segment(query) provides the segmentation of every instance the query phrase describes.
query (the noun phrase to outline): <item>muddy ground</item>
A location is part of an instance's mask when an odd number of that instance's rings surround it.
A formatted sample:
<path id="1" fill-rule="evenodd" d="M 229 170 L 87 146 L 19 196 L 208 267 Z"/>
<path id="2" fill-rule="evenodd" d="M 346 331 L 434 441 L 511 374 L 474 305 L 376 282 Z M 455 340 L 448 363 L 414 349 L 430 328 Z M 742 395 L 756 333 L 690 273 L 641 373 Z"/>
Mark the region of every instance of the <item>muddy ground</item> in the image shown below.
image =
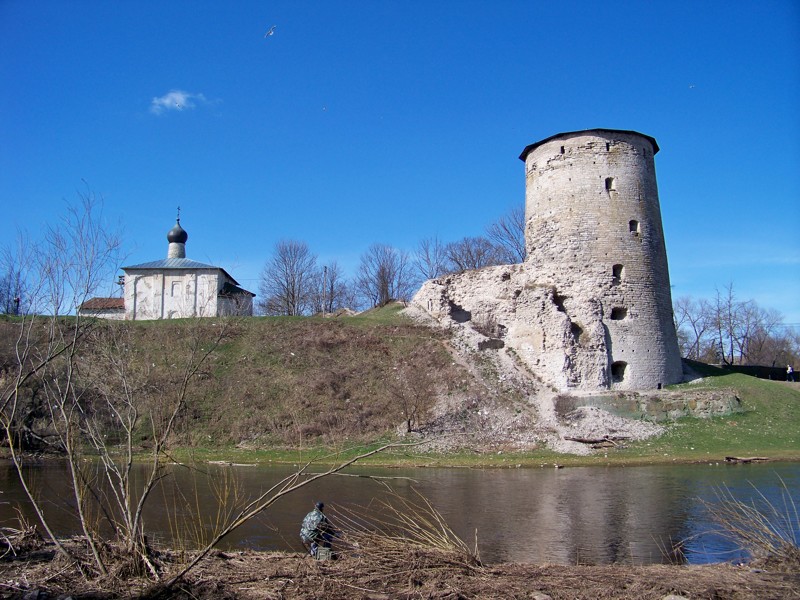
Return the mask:
<path id="1" fill-rule="evenodd" d="M 214 552 L 170 590 L 161 584 L 128 575 L 119 566 L 112 576 L 87 580 L 72 566 L 45 547 L 29 552 L 26 556 L 6 557 L 0 561 L 0 599 L 42 600 L 147 598 L 272 600 L 283 599 L 344 599 L 348 600 L 522 598 L 539 600 L 621 598 L 661 599 L 672 594 L 687 598 L 728 599 L 800 598 L 800 574 L 784 565 L 738 566 L 727 564 L 696 566 L 664 565 L 636 566 L 571 566 L 512 564 L 480 565 L 461 555 L 430 550 L 410 549 L 402 555 L 371 557 L 350 556 L 333 561 L 316 561 L 310 557 L 291 553 L 237 552 Z M 160 580 L 165 581 L 177 566 L 168 555 L 160 555 L 159 562 L 164 568 Z"/>

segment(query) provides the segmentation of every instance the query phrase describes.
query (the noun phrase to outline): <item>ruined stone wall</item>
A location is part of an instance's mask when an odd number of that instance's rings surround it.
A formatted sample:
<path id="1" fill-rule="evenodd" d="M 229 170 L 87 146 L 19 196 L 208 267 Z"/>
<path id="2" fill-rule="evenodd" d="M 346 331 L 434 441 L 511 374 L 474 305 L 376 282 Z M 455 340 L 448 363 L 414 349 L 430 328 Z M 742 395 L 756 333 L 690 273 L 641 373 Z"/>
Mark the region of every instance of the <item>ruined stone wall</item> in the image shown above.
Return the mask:
<path id="1" fill-rule="evenodd" d="M 633 132 L 595 130 L 558 135 L 526 148 L 526 261 L 521 265 L 494 267 L 452 275 L 425 283 L 412 301 L 445 324 L 470 326 L 504 342 L 541 378 L 560 390 L 651 389 L 682 380 L 682 368 L 673 321 L 668 270 L 653 158 L 658 149 L 653 139 Z"/>

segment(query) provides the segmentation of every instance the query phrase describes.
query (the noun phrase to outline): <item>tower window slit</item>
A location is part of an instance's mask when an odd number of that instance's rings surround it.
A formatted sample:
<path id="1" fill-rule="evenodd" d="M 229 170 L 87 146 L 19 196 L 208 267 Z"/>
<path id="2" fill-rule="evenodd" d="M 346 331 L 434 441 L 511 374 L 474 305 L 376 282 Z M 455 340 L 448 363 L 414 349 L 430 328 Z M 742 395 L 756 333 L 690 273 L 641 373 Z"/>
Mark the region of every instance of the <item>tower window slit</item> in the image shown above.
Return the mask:
<path id="1" fill-rule="evenodd" d="M 619 284 L 623 278 L 624 268 L 622 264 L 616 264 L 612 266 L 612 284 Z"/>

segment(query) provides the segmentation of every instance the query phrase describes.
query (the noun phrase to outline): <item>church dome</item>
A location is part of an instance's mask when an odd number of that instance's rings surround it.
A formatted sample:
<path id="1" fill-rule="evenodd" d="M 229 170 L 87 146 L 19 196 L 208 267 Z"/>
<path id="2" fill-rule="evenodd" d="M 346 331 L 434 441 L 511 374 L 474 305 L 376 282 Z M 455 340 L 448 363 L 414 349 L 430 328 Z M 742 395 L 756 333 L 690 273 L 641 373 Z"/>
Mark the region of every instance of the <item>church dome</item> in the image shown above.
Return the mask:
<path id="1" fill-rule="evenodd" d="M 167 237 L 169 243 L 178 243 L 185 244 L 188 239 L 188 234 L 180 225 L 180 220 L 178 219 L 175 226 L 168 232 Z"/>

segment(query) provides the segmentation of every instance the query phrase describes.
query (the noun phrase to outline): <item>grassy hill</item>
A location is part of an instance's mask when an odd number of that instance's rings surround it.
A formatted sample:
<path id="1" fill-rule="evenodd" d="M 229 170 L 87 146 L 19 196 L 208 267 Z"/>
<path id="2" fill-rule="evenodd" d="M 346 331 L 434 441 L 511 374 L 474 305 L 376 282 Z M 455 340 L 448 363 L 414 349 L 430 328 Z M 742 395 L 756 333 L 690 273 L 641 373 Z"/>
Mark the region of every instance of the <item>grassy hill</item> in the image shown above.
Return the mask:
<path id="1" fill-rule="evenodd" d="M 311 318 L 257 318 L 238 321 L 229 337 L 214 357 L 212 373 L 203 386 L 202 394 L 193 412 L 192 432 L 195 440 L 202 444 L 248 447 L 275 446 L 299 447 L 310 444 L 338 444 L 345 441 L 364 442 L 392 433 L 410 417 L 415 427 L 432 406 L 435 394 L 446 394 L 457 386 L 459 375 L 445 348 L 443 335 L 415 325 L 399 315 L 400 307 L 394 306 L 356 316 L 333 319 Z M 411 393 L 416 389 L 424 398 L 411 407 Z"/>
<path id="2" fill-rule="evenodd" d="M 685 460 L 696 460 L 700 461 L 727 456 L 762 456 L 795 460 L 800 458 L 800 384 L 761 379 L 699 363 L 690 362 L 691 367 L 705 377 L 698 382 L 682 384 L 671 389 L 733 388 L 741 400 L 744 412 L 728 416 L 709 419 L 682 419 L 673 424 L 666 434 L 657 439 L 640 443 L 630 451 L 645 456 L 677 456 Z"/>
<path id="3" fill-rule="evenodd" d="M 490 442 L 494 433 L 480 418 L 482 410 L 503 411 L 518 432 L 533 425 L 536 417 L 525 397 L 525 385 L 512 385 L 495 375 L 485 353 L 475 353 L 472 366 L 452 354 L 450 334 L 412 323 L 396 304 L 359 315 L 325 319 L 280 317 L 104 323 L 88 339 L 89 348 L 82 359 L 84 380 L 99 381 L 111 376 L 102 369 L 111 346 L 122 348 L 137 388 L 153 403 L 176 386 L 186 355 L 199 349 L 212 349 L 211 341 L 223 331 L 221 340 L 192 381 L 176 444 L 199 455 L 237 461 L 262 460 L 293 460 L 330 451 L 359 448 L 422 428 L 435 437 L 431 424 L 446 418 L 465 434 Z M 580 457 L 560 456 L 540 445 L 522 452 L 499 445 L 490 453 L 491 442 L 477 450 L 467 443 L 458 451 L 415 450 L 378 457 L 374 461 L 407 464 L 498 466 L 550 464 L 636 463 L 719 460 L 729 455 L 800 459 L 800 385 L 768 381 L 695 364 L 705 378 L 670 389 L 735 388 L 744 408 L 744 413 L 711 419 L 685 418 L 668 426 L 665 435 Z M 19 321 L 0 318 L 0 358 L 7 382 L 14 363 L 13 345 Z M 148 427 L 145 419 L 136 442 L 148 445 Z"/>

